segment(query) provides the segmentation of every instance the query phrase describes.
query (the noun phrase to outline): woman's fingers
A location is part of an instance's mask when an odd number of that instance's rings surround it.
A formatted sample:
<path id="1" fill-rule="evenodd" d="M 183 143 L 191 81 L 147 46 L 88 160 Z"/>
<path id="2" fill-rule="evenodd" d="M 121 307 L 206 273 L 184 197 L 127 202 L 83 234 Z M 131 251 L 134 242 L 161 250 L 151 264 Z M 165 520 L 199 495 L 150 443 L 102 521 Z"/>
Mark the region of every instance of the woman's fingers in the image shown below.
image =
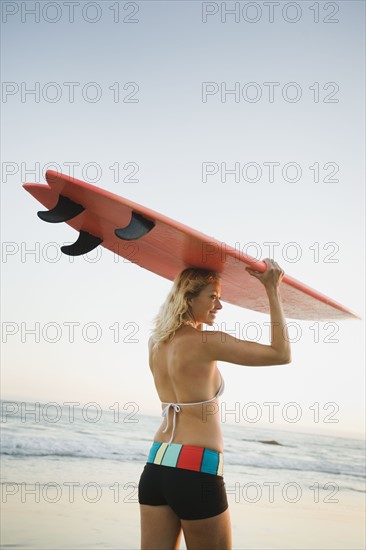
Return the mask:
<path id="1" fill-rule="evenodd" d="M 264 261 L 266 265 L 266 269 L 263 273 L 252 268 L 248 267 L 245 268 L 248 273 L 259 280 L 265 285 L 270 284 L 278 284 L 282 279 L 284 275 L 284 270 L 274 260 L 266 257 L 263 261 Z"/>
<path id="2" fill-rule="evenodd" d="M 261 272 L 260 272 L 248 267 L 245 268 L 248 273 L 253 276 L 256 276 L 261 275 Z"/>

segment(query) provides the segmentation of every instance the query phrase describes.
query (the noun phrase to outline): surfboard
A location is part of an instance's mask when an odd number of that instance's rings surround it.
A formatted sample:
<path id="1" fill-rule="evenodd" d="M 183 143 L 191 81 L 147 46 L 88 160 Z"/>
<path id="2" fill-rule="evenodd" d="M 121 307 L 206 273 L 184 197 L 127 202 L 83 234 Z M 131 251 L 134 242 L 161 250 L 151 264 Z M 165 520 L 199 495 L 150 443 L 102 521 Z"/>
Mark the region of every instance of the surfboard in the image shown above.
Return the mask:
<path id="1" fill-rule="evenodd" d="M 172 281 L 184 268 L 194 267 L 217 271 L 221 276 L 221 293 L 223 301 L 258 312 L 269 313 L 268 297 L 262 285 L 245 270 L 246 265 L 262 273 L 266 268 L 266 264 L 224 243 L 141 205 L 103 189 L 49 169 L 46 173 L 47 184 L 31 183 L 22 184 L 24 188 L 48 210 L 38 212 L 39 219 L 51 223 L 65 222 L 80 233 L 77 239 L 73 244 L 60 247 L 63 253 L 74 256 L 85 254 L 100 245 L 143 268 Z M 290 319 L 309 320 L 335 320 L 359 317 L 349 309 L 285 273 L 281 283 L 281 295 L 285 316 Z"/>

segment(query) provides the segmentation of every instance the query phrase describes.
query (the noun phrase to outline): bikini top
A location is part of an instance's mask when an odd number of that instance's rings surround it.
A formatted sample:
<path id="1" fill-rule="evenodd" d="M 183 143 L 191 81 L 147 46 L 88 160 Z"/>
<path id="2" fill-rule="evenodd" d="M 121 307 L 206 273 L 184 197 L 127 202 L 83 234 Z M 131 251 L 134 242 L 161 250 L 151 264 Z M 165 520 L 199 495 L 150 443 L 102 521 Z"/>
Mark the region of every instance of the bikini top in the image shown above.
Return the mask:
<path id="1" fill-rule="evenodd" d="M 171 437 L 168 443 L 170 445 L 173 439 L 176 422 L 176 413 L 179 413 L 181 410 L 180 406 L 189 406 L 208 403 L 212 401 L 217 398 L 223 394 L 225 385 L 223 377 L 220 372 L 221 380 L 221 384 L 219 389 L 214 397 L 208 400 L 199 402 L 191 403 L 183 403 L 163 402 L 160 403 L 167 405 L 162 412 L 162 416 L 166 418 L 166 426 L 162 433 L 166 433 L 169 427 L 169 411 L 170 407 L 173 407 L 174 414 L 173 415 L 173 425 Z"/>

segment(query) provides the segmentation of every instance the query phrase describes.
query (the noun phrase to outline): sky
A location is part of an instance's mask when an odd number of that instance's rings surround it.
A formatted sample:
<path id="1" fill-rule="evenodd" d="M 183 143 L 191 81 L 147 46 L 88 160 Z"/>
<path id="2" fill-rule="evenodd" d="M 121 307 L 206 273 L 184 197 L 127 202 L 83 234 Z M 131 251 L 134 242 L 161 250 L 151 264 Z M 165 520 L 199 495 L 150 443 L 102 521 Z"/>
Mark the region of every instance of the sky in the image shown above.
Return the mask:
<path id="1" fill-rule="evenodd" d="M 132 200 L 261 259 L 273 256 L 285 272 L 350 308 L 364 318 L 364 257 L 365 83 L 364 79 L 365 5 L 362 1 L 314 2 L 203 2 L 195 1 L 83 2 L 2 2 L 2 124 L 1 227 L 2 399 L 47 403 L 95 403 L 104 408 L 119 406 L 126 411 L 160 415 L 160 406 L 147 361 L 147 343 L 153 320 L 172 283 L 100 248 L 74 259 L 60 253 L 60 245 L 76 241 L 77 233 L 65 224 L 45 224 L 35 214 L 41 207 L 21 186 L 27 182 L 45 183 L 45 170 L 55 169 Z M 331 322 L 297 322 L 291 325 L 293 362 L 289 365 L 256 368 L 219 363 L 227 388 L 219 403 L 222 422 L 361 438 L 365 428 L 364 320 Z M 268 344 L 268 316 L 225 304 L 217 320 L 218 328 Z"/>

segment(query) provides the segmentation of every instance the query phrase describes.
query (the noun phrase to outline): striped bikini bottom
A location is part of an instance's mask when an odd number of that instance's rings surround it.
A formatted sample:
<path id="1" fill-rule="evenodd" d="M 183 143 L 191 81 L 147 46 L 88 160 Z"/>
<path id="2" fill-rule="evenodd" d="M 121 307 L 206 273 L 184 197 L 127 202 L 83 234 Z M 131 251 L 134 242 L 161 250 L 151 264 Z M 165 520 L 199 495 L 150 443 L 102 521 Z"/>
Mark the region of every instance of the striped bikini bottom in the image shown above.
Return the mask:
<path id="1" fill-rule="evenodd" d="M 221 514 L 227 510 L 228 504 L 223 473 L 223 454 L 203 447 L 163 442 L 153 442 L 145 465 L 139 481 L 138 490 L 138 500 L 141 505 L 157 506 L 168 505 L 181 520 L 188 520 L 205 519 Z"/>
<path id="2" fill-rule="evenodd" d="M 147 463 L 172 467 L 212 474 L 223 477 L 223 463 L 224 465 L 223 453 L 203 447 L 173 443 L 169 444 L 164 442 L 153 442 L 148 456 Z"/>

